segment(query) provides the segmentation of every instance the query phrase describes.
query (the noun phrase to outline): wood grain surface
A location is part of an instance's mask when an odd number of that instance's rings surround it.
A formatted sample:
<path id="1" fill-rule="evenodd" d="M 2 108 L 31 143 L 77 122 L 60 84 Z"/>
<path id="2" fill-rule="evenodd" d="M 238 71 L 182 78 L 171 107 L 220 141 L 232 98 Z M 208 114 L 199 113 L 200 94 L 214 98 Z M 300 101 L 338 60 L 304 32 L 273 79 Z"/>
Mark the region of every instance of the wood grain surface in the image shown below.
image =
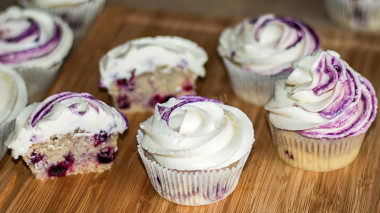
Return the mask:
<path id="1" fill-rule="evenodd" d="M 151 185 L 136 149 L 136 134 L 140 123 L 151 115 L 147 113 L 133 114 L 128 115 L 131 124 L 129 130 L 121 137 L 115 163 L 112 169 L 101 174 L 80 175 L 44 181 L 35 180 L 30 172 L 21 160 L 16 161 L 11 159 L 9 153 L 0 161 L 0 212 L 154 212 L 328 212 L 380 212 L 380 130 L 379 119 L 375 120 L 368 132 L 358 157 L 352 164 L 340 170 L 324 173 L 307 172 L 287 166 L 279 159 L 272 144 L 264 109 L 247 103 L 235 97 L 230 87 L 221 61 L 216 52 L 219 34 L 224 28 L 240 21 L 188 16 L 151 11 L 133 10 L 121 7 L 110 6 L 103 12 L 82 42 L 71 52 L 49 94 L 65 91 L 88 92 L 111 105 L 111 100 L 106 91 L 98 89 L 98 62 L 103 54 L 110 49 L 128 40 L 144 36 L 167 35 L 177 35 L 193 40 L 206 49 L 209 56 L 206 77 L 198 82 L 198 94 L 219 99 L 230 105 L 240 108 L 247 114 L 254 124 L 256 142 L 243 171 L 237 188 L 229 197 L 212 205 L 195 207 L 182 206 L 166 201 L 157 194 Z M 348 63 L 372 82 L 376 90 L 380 95 L 380 39 L 377 35 L 355 33 L 339 30 L 327 30 L 314 25 L 321 38 L 323 48 L 337 50 Z"/>

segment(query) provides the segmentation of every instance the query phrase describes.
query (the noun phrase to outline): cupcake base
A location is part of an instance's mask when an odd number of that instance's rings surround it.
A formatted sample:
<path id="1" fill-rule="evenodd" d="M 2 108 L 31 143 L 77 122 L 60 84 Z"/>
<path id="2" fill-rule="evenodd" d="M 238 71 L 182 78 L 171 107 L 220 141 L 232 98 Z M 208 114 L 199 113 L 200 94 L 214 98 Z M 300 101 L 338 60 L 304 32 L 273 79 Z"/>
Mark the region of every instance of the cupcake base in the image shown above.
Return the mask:
<path id="1" fill-rule="evenodd" d="M 294 167 L 310 171 L 325 172 L 343 168 L 352 162 L 357 156 L 360 150 L 361 145 L 365 137 L 365 133 L 357 136 L 334 140 L 321 140 L 304 137 L 296 132 L 278 129 L 269 123 L 273 141 L 281 160 Z"/>
<path id="2" fill-rule="evenodd" d="M 158 164 L 150 154 L 142 149 L 143 148 L 138 144 L 138 152 L 145 166 L 147 173 L 152 184 L 157 193 L 162 197 L 171 202 L 183 205 L 188 205 L 193 206 L 210 204 L 216 202 L 225 198 L 233 192 L 238 182 L 244 165 L 249 155 L 249 152 L 237 162 L 225 168 L 214 170 L 206 170 L 182 171 L 166 168 Z"/>
<path id="3" fill-rule="evenodd" d="M 248 102 L 252 103 L 256 105 L 261 106 L 265 105 L 273 95 L 275 81 L 286 78 L 290 74 L 288 73 L 285 74 L 281 73 L 274 75 L 261 75 L 253 73 L 243 69 L 239 66 L 230 61 L 229 59 L 223 58 L 224 65 L 225 65 L 232 88 L 235 94 L 240 98 Z"/>

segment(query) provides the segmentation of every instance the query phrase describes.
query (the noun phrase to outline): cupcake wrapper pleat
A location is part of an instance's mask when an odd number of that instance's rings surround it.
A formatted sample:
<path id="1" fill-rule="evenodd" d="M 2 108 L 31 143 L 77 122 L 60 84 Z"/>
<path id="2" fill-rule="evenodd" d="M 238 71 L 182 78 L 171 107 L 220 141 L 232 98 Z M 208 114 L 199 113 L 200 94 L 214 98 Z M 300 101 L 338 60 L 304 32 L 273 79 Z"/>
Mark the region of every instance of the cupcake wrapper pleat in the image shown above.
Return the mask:
<path id="1" fill-rule="evenodd" d="M 15 68 L 21 75 L 24 79 L 27 87 L 28 95 L 28 103 L 31 103 L 41 101 L 41 100 L 45 95 L 48 90 L 54 81 L 61 67 L 62 63 L 63 62 L 60 62 L 47 69 L 38 67 L 29 68 L 17 67 Z"/>
<path id="2" fill-rule="evenodd" d="M 265 105 L 273 95 L 275 81 L 286 78 L 289 74 L 264 75 L 255 74 L 244 69 L 230 61 L 229 59 L 223 58 L 223 61 L 227 71 L 230 83 L 235 94 L 240 98 L 248 102 L 261 106 Z"/>
<path id="3" fill-rule="evenodd" d="M 68 7 L 50 8 L 49 9 L 43 8 L 39 8 L 28 3 L 28 0 L 19 0 L 19 2 L 23 7 L 36 8 L 48 11 L 61 17 L 65 21 L 66 21 L 74 32 L 75 38 L 79 38 L 83 36 L 86 32 L 89 27 L 93 22 L 100 11 L 102 11 L 105 5 L 106 0 L 97 0 L 89 1 L 86 3 L 80 5 Z"/>
<path id="4" fill-rule="evenodd" d="M 361 134 L 361 135 L 334 140 L 321 140 L 304 137 L 296 132 L 279 129 L 270 124 L 270 128 L 273 142 L 277 150 L 280 159 L 291 166 L 305 170 L 314 171 L 330 171 L 342 168 L 351 163 L 357 156 L 360 150 L 361 145 L 365 137 L 365 133 Z"/>
<path id="5" fill-rule="evenodd" d="M 0 161 L 5 154 L 8 148 L 4 145 L 4 143 L 11 132 L 14 130 L 15 126 L 15 121 L 16 121 L 15 119 L 11 121 L 0 125 Z"/>

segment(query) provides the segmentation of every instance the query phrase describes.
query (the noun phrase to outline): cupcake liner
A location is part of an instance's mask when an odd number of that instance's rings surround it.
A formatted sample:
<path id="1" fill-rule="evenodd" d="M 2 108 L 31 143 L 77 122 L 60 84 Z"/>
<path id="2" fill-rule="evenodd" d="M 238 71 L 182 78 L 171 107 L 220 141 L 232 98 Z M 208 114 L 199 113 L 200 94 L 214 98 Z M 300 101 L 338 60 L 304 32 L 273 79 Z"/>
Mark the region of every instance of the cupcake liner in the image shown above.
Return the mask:
<path id="1" fill-rule="evenodd" d="M 59 71 L 62 64 L 62 62 L 60 62 L 56 64 L 47 69 L 42 68 L 38 67 L 29 68 L 23 67 L 15 67 L 15 70 L 19 72 L 24 79 L 27 87 L 28 95 L 28 103 L 31 103 L 41 101 L 44 96 L 51 85 L 54 81 Z"/>
<path id="2" fill-rule="evenodd" d="M 245 163 L 249 155 L 250 150 L 238 161 L 230 165 L 230 166 L 214 170 L 202 170 L 182 171 L 166 168 L 157 163 L 152 156 L 148 152 L 144 151 L 142 147 L 138 145 L 138 151 L 145 167 L 151 183 L 158 194 L 162 197 L 171 202 L 183 205 L 189 205 L 193 206 L 210 204 L 223 199 L 233 192 L 236 187 Z M 139 131 L 138 140 L 140 142 L 142 138 L 142 133 Z"/>
<path id="3" fill-rule="evenodd" d="M 277 150 L 280 159 L 291 166 L 305 170 L 323 172 L 330 171 L 342 168 L 348 165 L 356 158 L 360 150 L 361 145 L 365 137 L 365 133 L 361 134 L 361 135 L 334 140 L 320 140 L 312 138 L 308 138 L 301 135 L 296 132 L 278 129 L 269 123 L 272 136 L 273 142 Z"/>
<path id="4" fill-rule="evenodd" d="M 11 121 L 0 125 L 0 159 L 4 156 L 8 148 L 4 145 L 5 140 L 6 140 L 9 135 L 14 129 L 16 120 L 15 119 Z"/>
<path id="5" fill-rule="evenodd" d="M 251 103 L 261 106 L 265 105 L 273 95 L 275 81 L 286 78 L 290 74 L 288 73 L 285 74 L 281 73 L 274 75 L 261 75 L 253 73 L 243 69 L 226 58 L 222 58 L 227 71 L 232 88 L 235 94 L 240 98 Z"/>
<path id="6" fill-rule="evenodd" d="M 63 20 L 67 22 L 73 31 L 76 39 L 77 38 L 83 37 L 89 27 L 93 22 L 98 14 L 102 11 L 105 5 L 106 0 L 93 0 L 79 5 L 63 7 L 51 8 L 44 8 L 36 6 L 30 3 L 30 0 L 18 0 L 20 5 L 24 7 L 41 9 L 60 16 Z"/>
<path id="7" fill-rule="evenodd" d="M 330 18 L 336 23 L 344 27 L 354 30 L 361 30 L 365 31 L 378 30 L 380 29 L 380 2 L 372 1 L 360 1 L 338 0 L 324 0 L 325 9 Z"/>

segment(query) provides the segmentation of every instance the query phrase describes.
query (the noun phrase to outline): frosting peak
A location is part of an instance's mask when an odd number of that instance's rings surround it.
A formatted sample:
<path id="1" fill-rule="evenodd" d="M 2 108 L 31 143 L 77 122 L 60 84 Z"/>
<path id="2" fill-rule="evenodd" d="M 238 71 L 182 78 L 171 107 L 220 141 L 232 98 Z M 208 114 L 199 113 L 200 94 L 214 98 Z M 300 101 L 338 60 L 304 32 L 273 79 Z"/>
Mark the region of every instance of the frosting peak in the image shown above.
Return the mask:
<path id="1" fill-rule="evenodd" d="M 162 165 L 168 168 L 180 170 L 208 170 L 221 168 L 229 165 L 237 161 L 247 153 L 251 148 L 254 141 L 253 135 L 254 135 L 252 124 L 249 119 L 243 112 L 236 108 L 225 105 L 215 100 L 196 96 L 184 96 L 177 98 L 171 98 L 168 102 L 156 105 L 155 111 L 154 115 L 140 125 L 141 129 L 138 136 L 140 145 L 147 151 Z"/>
<path id="2" fill-rule="evenodd" d="M 267 14 L 255 19 L 246 19 L 237 26 L 224 30 L 219 39 L 219 45 L 218 50 L 219 54 L 242 66 L 246 70 L 263 75 L 271 75 L 283 72 L 289 72 L 291 69 L 291 64 L 295 61 L 308 55 L 314 51 L 320 48 L 319 43 L 319 39 L 315 32 L 306 24 L 300 21 L 287 17 L 279 17 L 271 14 Z"/>
<path id="3" fill-rule="evenodd" d="M 15 158 L 27 152 L 28 148 L 35 143 L 48 141 L 53 134 L 58 136 L 76 131 L 79 131 L 79 134 L 91 136 L 102 131 L 109 133 L 107 134 L 121 133 L 128 128 L 128 121 L 125 115 L 101 101 L 96 99 L 91 95 L 87 93 L 78 93 L 64 92 L 49 97 L 41 103 L 35 103 L 29 106 L 17 117 L 15 130 L 7 140 L 6 145 L 13 150 L 12 154 Z"/>
<path id="4" fill-rule="evenodd" d="M 345 61 L 341 60 L 338 53 L 331 51 L 316 51 L 316 52 L 300 61 L 294 66 L 294 70 L 290 75 L 287 80 L 277 81 L 275 87 L 275 95 L 265 107 L 270 112 L 269 115 L 270 122 L 276 127 L 282 129 L 298 131 L 301 135 L 312 138 L 331 139 L 338 139 L 361 134 L 365 132 L 375 118 L 377 109 L 377 101 L 374 89 L 369 81 L 351 68 Z"/>

